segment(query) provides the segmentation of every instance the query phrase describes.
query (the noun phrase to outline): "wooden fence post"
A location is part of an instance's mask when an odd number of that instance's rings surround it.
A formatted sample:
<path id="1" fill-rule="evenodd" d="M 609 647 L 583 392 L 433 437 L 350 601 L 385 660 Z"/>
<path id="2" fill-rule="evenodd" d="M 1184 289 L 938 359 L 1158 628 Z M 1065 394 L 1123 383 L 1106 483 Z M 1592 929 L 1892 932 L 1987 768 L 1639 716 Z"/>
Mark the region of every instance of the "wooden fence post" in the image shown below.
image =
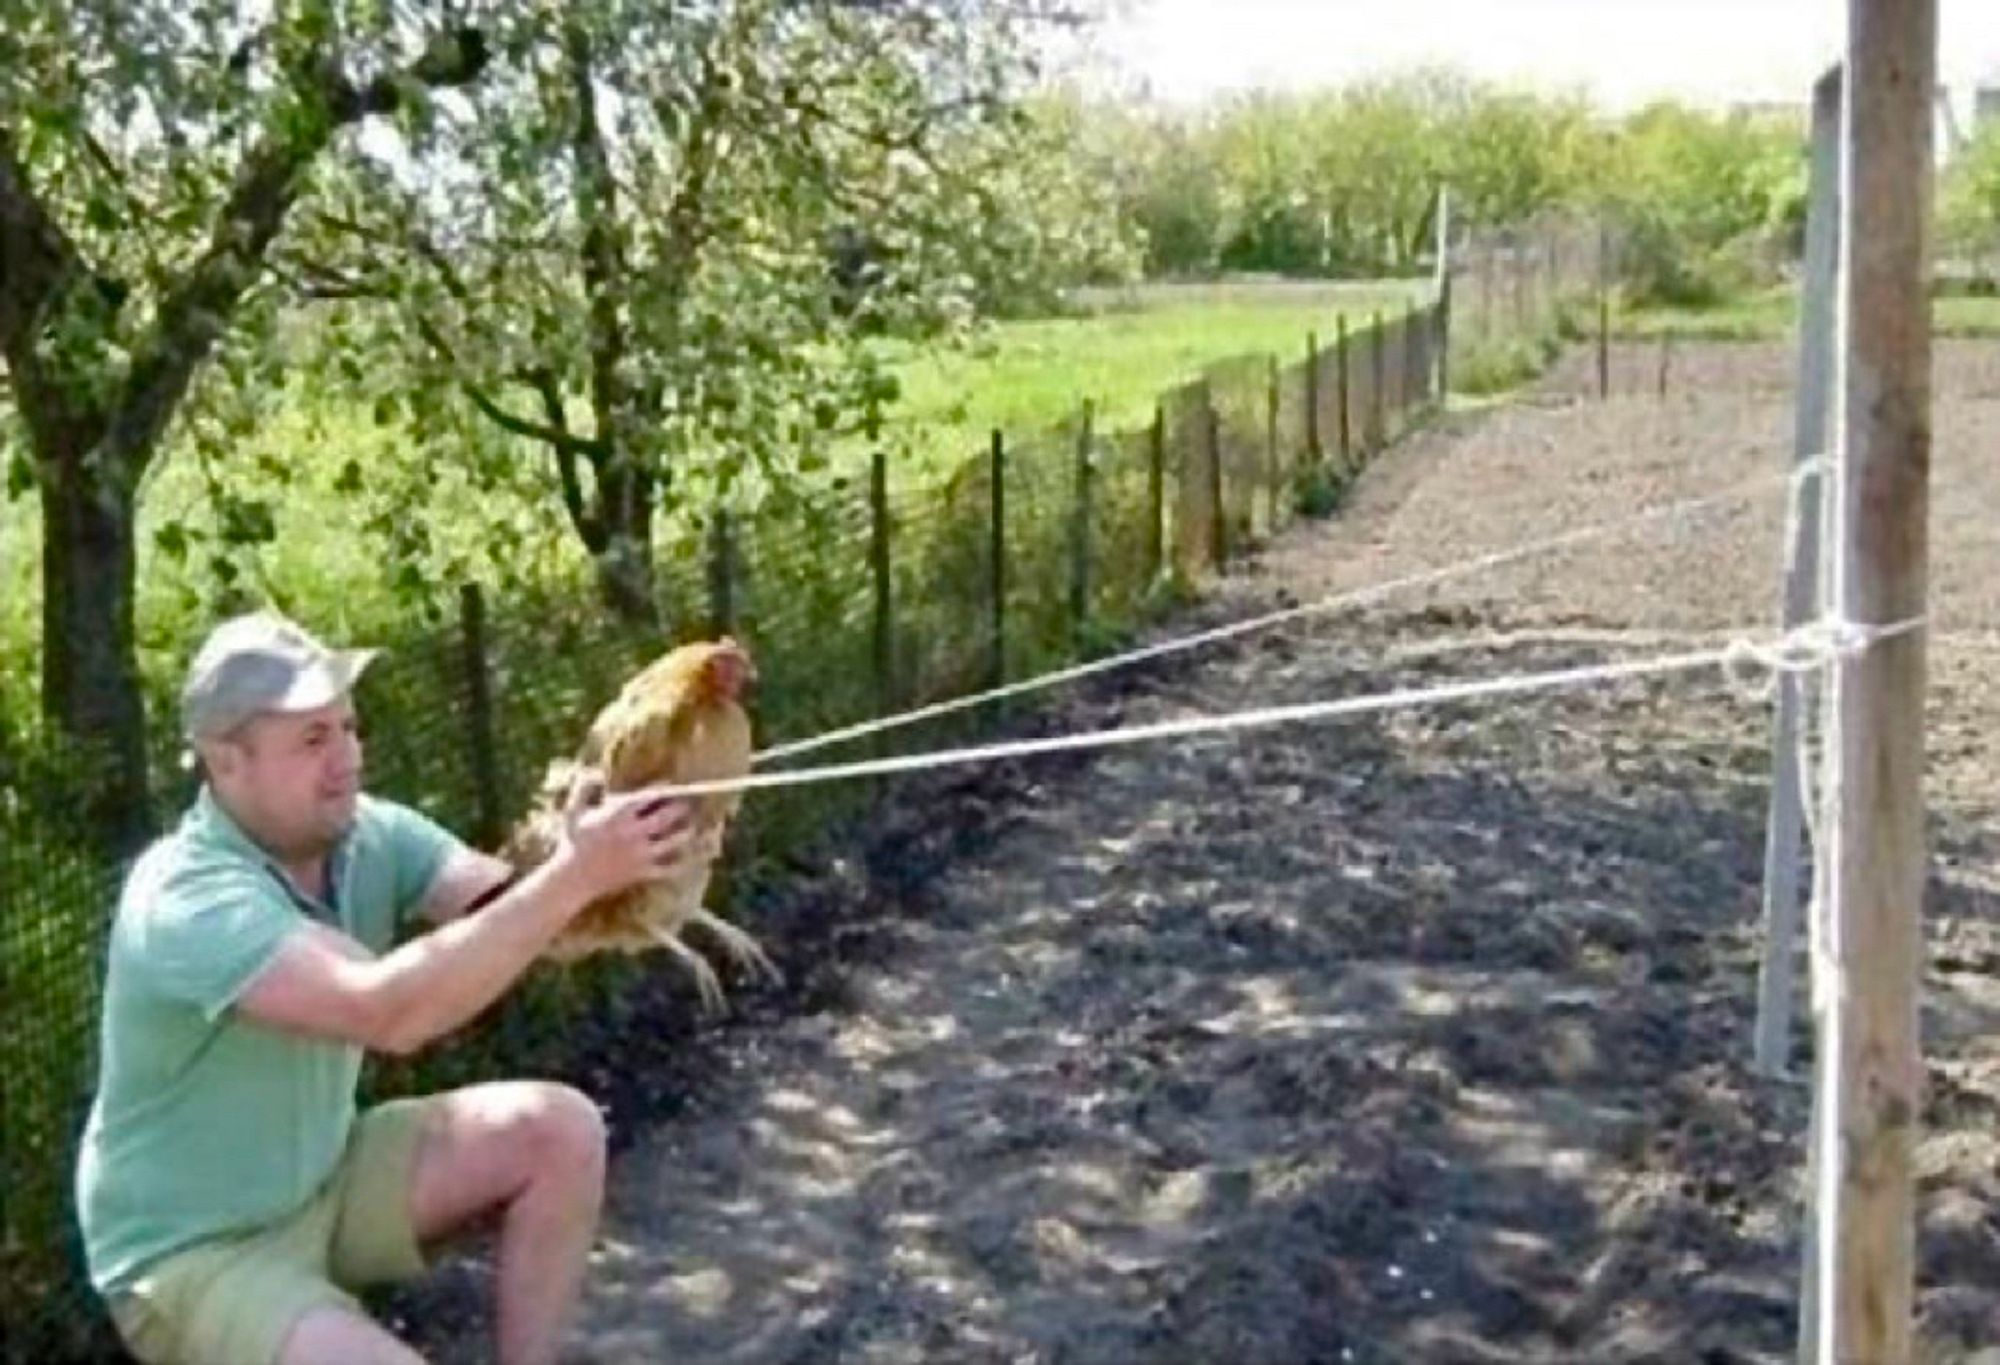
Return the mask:
<path id="1" fill-rule="evenodd" d="M 1912 1360 L 1915 1241 L 1913 1157 L 1924 1100 L 1918 1005 L 1926 863 L 1923 797 L 1926 638 L 1921 630 L 1881 640 L 1832 664 L 1831 897 L 1826 948 L 1835 977 L 1823 994 L 1817 1089 L 1824 1103 L 1817 1191 L 1823 1361 L 1895 1364 Z M 1840 535 L 1834 552 L 1838 618 L 1865 629 L 1920 619 L 1926 615 L 1932 342 L 1927 287 L 1938 47 L 1938 0 L 1850 0 L 1847 53 L 1842 268 Z"/>
<path id="2" fill-rule="evenodd" d="M 996 427 L 991 434 L 990 459 L 990 606 L 991 610 L 989 684 L 996 689 L 1006 682 L 1005 648 L 1006 537 L 1005 532 L 1005 450 L 1003 432 Z"/>
<path id="3" fill-rule="evenodd" d="M 1338 437 L 1343 474 L 1351 472 L 1355 464 L 1352 446 L 1350 376 L 1350 339 L 1345 312 L 1337 318 L 1337 359 Z"/>
<path id="4" fill-rule="evenodd" d="M 1202 391 L 1207 460 L 1207 477 L 1211 503 L 1210 550 L 1213 568 L 1218 573 L 1222 572 L 1227 562 L 1229 547 L 1227 512 L 1224 502 L 1225 485 L 1223 477 L 1219 414 L 1216 409 L 1211 385 L 1204 383 Z"/>
<path id="5" fill-rule="evenodd" d="M 1157 400 L 1149 445 L 1150 466 L 1149 474 L 1148 555 L 1148 584 L 1156 582 L 1165 570 L 1166 519 L 1165 480 L 1165 423 L 1164 404 Z"/>
<path id="6" fill-rule="evenodd" d="M 1530 326 L 1529 289 L 1533 267 L 1530 263 L 1528 247 L 1518 228 L 1509 233 L 1510 246 L 1509 254 L 1516 332 L 1527 332 Z"/>
<path id="7" fill-rule="evenodd" d="M 874 661 L 878 714 L 889 714 L 899 702 L 895 678 L 891 548 L 891 531 L 887 491 L 887 461 L 885 452 L 878 448 L 871 455 L 870 484 L 871 522 L 871 564 L 874 604 Z"/>
<path id="8" fill-rule="evenodd" d="M 505 832 L 501 802 L 497 747 L 489 669 L 489 652 L 482 590 L 476 583 L 465 583 L 459 588 L 464 667 L 467 686 L 467 740 L 477 816 L 474 838 L 478 846 L 489 850 L 497 848 Z"/>
<path id="9" fill-rule="evenodd" d="M 1490 339 L 1494 330 L 1494 308 L 1493 301 L 1495 266 L 1495 248 L 1490 234 L 1478 254 L 1481 264 L 1480 290 L 1481 298 L 1481 325 L 1479 331 L 1482 340 Z"/>
<path id="10" fill-rule="evenodd" d="M 1386 367 L 1384 321 L 1380 309 L 1373 313 L 1370 341 L 1371 387 L 1369 420 L 1367 426 L 1366 455 L 1371 459 L 1380 451 L 1385 439 L 1384 408 L 1386 381 Z"/>
<path id="11" fill-rule="evenodd" d="M 1419 313 L 1415 302 L 1407 305 L 1403 323 L 1404 331 L 1402 395 L 1407 427 L 1408 415 L 1421 407 L 1426 398 L 1427 376 L 1422 362 L 1421 341 L 1418 324 Z"/>
<path id="12" fill-rule="evenodd" d="M 1449 392 L 1449 349 L 1453 288 L 1453 275 L 1450 232 L 1450 199 L 1448 189 L 1441 189 L 1438 220 L 1437 269 L 1436 298 L 1434 308 L 1435 379 L 1437 399 L 1441 406 L 1447 401 Z"/>
<path id="13" fill-rule="evenodd" d="M 1321 369 L 1318 337 L 1315 331 L 1308 334 L 1306 365 L 1306 435 L 1308 458 L 1315 468 L 1324 462 L 1324 453 L 1320 421 Z"/>
<path id="14" fill-rule="evenodd" d="M 1276 355 L 1271 355 L 1268 369 L 1266 443 L 1266 522 L 1267 534 L 1275 534 L 1279 527 L 1280 507 L 1281 460 L 1278 428 L 1281 401 L 1279 360 Z"/>
<path id="15" fill-rule="evenodd" d="M 1600 400 L 1608 399 L 1610 388 L 1609 363 L 1609 266 L 1608 227 L 1600 223 L 1599 265 L 1597 286 L 1598 292 L 1598 324 L 1597 347 L 1598 386 Z"/>
<path id="16" fill-rule="evenodd" d="M 1400 339 L 1392 346 L 1386 330 L 1386 320 L 1382 343 L 1385 353 L 1385 373 L 1389 373 L 1393 362 L 1394 383 L 1386 392 L 1384 402 L 1385 419 L 1382 437 L 1385 446 L 1392 438 L 1392 433 L 1400 429 L 1401 419 L 1409 404 L 1409 386 L 1407 368 L 1407 338 Z"/>
<path id="17" fill-rule="evenodd" d="M 1075 497 L 1072 572 L 1070 599 L 1073 639 L 1080 643 L 1090 614 L 1091 594 L 1091 547 L 1093 500 L 1092 477 L 1093 406 L 1090 399 L 1085 399 L 1080 410 L 1080 427 L 1075 453 Z"/>
<path id="18" fill-rule="evenodd" d="M 1560 291 L 1559 252 L 1559 237 L 1552 231 L 1547 239 L 1547 272 L 1541 325 L 1552 330 L 1558 320 Z"/>
<path id="19" fill-rule="evenodd" d="M 735 626 L 733 530 L 730 511 L 725 507 L 717 507 L 712 519 L 708 570 L 710 603 L 710 633 L 719 636 L 729 633 Z"/>

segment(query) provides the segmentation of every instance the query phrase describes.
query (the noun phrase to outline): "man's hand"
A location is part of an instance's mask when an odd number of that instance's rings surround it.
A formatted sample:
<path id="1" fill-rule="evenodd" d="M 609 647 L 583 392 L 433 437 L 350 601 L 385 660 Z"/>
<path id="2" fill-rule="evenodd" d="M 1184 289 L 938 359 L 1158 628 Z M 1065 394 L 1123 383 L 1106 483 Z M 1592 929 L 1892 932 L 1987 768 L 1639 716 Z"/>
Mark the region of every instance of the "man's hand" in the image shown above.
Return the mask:
<path id="1" fill-rule="evenodd" d="M 586 902 L 670 875 L 690 844 L 692 836 L 691 812 L 686 802 L 663 797 L 664 785 L 607 795 L 599 774 L 585 771 L 574 781 L 564 812 L 564 837 L 555 857 L 566 860 L 587 890 Z"/>
<path id="2" fill-rule="evenodd" d="M 360 944 L 303 920 L 233 1003 L 247 1016 L 265 1025 L 311 1036 L 339 1039 L 395 1055 L 406 1054 L 463 1025 L 498 998 L 574 915 L 597 898 L 667 876 L 692 843 L 692 820 L 687 803 L 662 797 L 659 786 L 606 797 L 601 779 L 591 773 L 578 781 L 565 812 L 565 833 L 553 859 L 525 875 L 478 915 L 463 916 L 378 958 Z"/>

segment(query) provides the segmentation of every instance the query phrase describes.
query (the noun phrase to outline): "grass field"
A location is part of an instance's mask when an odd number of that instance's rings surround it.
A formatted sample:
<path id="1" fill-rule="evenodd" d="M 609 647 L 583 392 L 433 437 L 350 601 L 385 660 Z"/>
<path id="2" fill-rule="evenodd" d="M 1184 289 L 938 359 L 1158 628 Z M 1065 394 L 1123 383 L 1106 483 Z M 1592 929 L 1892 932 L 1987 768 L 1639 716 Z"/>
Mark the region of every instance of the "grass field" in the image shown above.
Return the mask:
<path id="1" fill-rule="evenodd" d="M 1649 307 L 1624 310 L 1614 320 L 1614 326 L 1621 336 L 1649 338 L 1664 335 L 1700 340 L 1769 340 L 1787 337 L 1795 329 L 1799 305 L 1796 288 L 1784 286 L 1755 293 L 1714 307 L 1700 308 Z M 1934 330 L 1940 335 L 1965 338 L 2000 336 L 2000 298 L 1945 294 L 1932 299 Z"/>
<path id="2" fill-rule="evenodd" d="M 1357 329 L 1423 298 L 1420 284 L 1251 281 L 1209 285 L 1163 285 L 1086 295 L 1073 318 L 999 324 L 960 350 L 913 352 L 899 358 L 901 441 L 894 479 L 914 482 L 985 447 L 993 427 L 1025 437 L 1063 422 L 1088 398 L 1097 406 L 1099 430 L 1136 427 L 1150 420 L 1155 395 L 1228 358 L 1268 352 L 1288 363 L 1304 356 L 1309 332 L 1330 345 L 1339 315 Z M 362 463 L 376 502 L 388 497 L 429 540 L 424 562 L 437 578 L 484 576 L 503 552 L 515 573 L 544 582 L 585 570 L 583 550 L 559 511 L 553 473 L 538 450 L 524 460 L 517 488 L 483 493 L 454 471 L 434 479 L 415 468 L 394 434 L 359 411 L 330 410 L 291 392 L 272 398 L 269 417 L 235 454 L 230 478 L 239 491 L 271 502 L 278 536 L 245 564 L 250 594 L 269 597 L 336 634 L 365 632 L 410 613 L 393 584 L 379 541 L 364 529 L 366 508 L 333 487 L 350 458 Z M 156 548 L 155 533 L 172 520 L 204 525 L 207 496 L 202 470 L 185 455 L 172 454 L 150 473 L 143 494 L 137 619 L 142 668 L 163 677 L 210 610 L 201 589 L 206 570 L 175 562 Z M 0 508 L 0 670 L 0 710 L 30 704 L 39 630 L 40 534 L 31 494 Z"/>
<path id="3" fill-rule="evenodd" d="M 1428 297 L 1428 286 L 1395 282 L 1356 284 L 1273 281 L 1214 285 L 1157 285 L 1138 290 L 1092 292 L 1079 300 L 1090 312 L 1084 317 L 1004 324 L 964 351 L 911 358 L 902 368 L 905 420 L 924 451 L 940 457 L 982 448 L 991 429 L 1030 432 L 1069 418 L 1086 397 L 1095 404 L 1100 425 L 1120 429 L 1149 422 L 1155 395 L 1196 375 L 1214 361 L 1245 355 L 1275 354 L 1286 364 L 1303 358 L 1311 332 L 1331 346 L 1338 316 L 1346 316 L 1350 330 L 1365 327 L 1378 310 L 1386 316 Z"/>

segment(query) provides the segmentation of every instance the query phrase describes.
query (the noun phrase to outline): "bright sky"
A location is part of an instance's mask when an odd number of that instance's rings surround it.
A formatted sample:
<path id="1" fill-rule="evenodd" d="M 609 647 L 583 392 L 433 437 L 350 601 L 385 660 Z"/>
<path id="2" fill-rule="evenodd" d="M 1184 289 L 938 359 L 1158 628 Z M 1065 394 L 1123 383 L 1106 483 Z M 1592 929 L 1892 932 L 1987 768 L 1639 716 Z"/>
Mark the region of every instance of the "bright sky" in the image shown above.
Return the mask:
<path id="1" fill-rule="evenodd" d="M 1846 0 L 1113 0 L 1126 10 L 1096 41 L 1115 67 L 1168 102 L 1192 102 L 1238 88 L 1308 88 L 1422 64 L 1445 64 L 1479 76 L 1546 89 L 1581 89 L 1611 108 L 1625 108 L 1665 94 L 1715 105 L 1738 99 L 1806 100 L 1815 77 L 1845 45 Z M 1941 0 L 1940 74 L 1963 111 L 1975 79 L 2000 83 L 2000 0 Z"/>

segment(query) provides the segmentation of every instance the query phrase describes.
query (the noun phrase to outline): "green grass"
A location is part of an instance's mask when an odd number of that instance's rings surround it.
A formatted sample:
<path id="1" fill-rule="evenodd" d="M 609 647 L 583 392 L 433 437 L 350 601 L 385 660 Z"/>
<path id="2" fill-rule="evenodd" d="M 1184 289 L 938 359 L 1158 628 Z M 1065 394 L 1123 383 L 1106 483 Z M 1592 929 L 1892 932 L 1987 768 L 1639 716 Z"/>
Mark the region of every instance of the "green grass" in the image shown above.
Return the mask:
<path id="1" fill-rule="evenodd" d="M 527 450 L 506 489 L 476 489 L 458 469 L 425 470 L 400 431 L 297 385 L 265 395 L 263 413 L 229 456 L 228 482 L 238 494 L 270 501 L 277 538 L 243 560 L 246 596 L 274 600 L 332 639 L 388 644 L 391 658 L 363 683 L 370 718 L 390 740 L 371 754 L 373 782 L 464 830 L 475 814 L 457 644 L 447 619 L 430 628 L 397 589 L 367 508 L 389 504 L 401 534 L 427 536 L 426 567 L 439 582 L 489 577 L 503 561 L 535 594 L 496 593 L 487 657 L 502 715 L 488 749 L 512 802 L 551 752 L 574 741 L 578 716 L 659 642 L 617 635 L 594 613 L 584 552 L 562 516 L 545 454 Z M 1356 329 L 1415 300 L 1405 287 L 1237 286 L 1149 291 L 1139 298 L 1094 301 L 1096 311 L 1074 320 L 1003 325 L 966 353 L 909 355 L 902 366 L 911 460 L 897 475 L 916 482 L 984 447 L 989 427 L 1029 434 L 1061 422 L 1087 397 L 1099 404 L 1101 429 L 1144 425 L 1156 394 L 1222 360 L 1268 353 L 1295 364 L 1312 330 L 1330 345 L 1341 314 Z M 83 842 L 59 824 L 68 785 L 50 782 L 59 798 L 0 807 L 0 877 L 23 874 L 34 904 L 0 935 L 0 975 L 34 1027 L 0 1030 L 10 1056 L 28 1059 L 8 1093 L 0 1175 L 18 1195 L 0 1256 L 3 1308 L 45 1300 L 29 1330 L 77 1321 L 55 1234 L 67 1212 L 67 1168 L 54 1153 L 87 1073 L 94 978 L 109 887 Z M 1069 483 L 1042 478 L 1024 461 L 1009 499 L 1009 667 L 1033 673 L 1084 648 L 1111 649 L 1191 588 L 1176 576 L 1153 581 L 1135 546 L 1136 465 L 1106 471 L 1092 504 L 1102 554 L 1092 617 L 1069 621 Z M 780 733 L 807 733 L 861 718 L 876 705 L 867 609 L 867 561 L 836 527 L 814 535 L 793 528 L 753 573 L 750 611 L 761 611 L 762 721 Z M 984 672 L 986 528 L 978 501 L 905 527 L 898 542 L 897 649 L 909 689 L 971 686 Z M 137 617 L 141 663 L 159 720 L 188 647 L 216 611 L 200 554 L 186 563 L 161 549 L 157 532 L 175 520 L 201 530 L 213 522 L 203 467 L 178 448 L 147 475 L 140 514 Z M 541 1070 L 555 1061 L 519 1052 L 521 1038 L 559 1039 L 566 1019 L 598 1007 L 627 977 L 565 977 L 509 1007 L 520 1028 L 479 1034 L 441 1059 L 372 1073 L 378 1096 L 466 1083 L 497 1070 Z M 34 707 L 41 538 L 33 495 L 0 505 L 0 718 Z M 770 874 L 838 813 L 859 810 L 866 788 L 775 795 L 757 806 L 754 876 Z M 700 556 L 682 541 L 686 519 L 662 526 L 660 575 L 700 585 Z M 1322 474 L 1297 490 L 1300 509 L 1317 516 L 1336 507 L 1341 489 Z M 1261 368 L 1253 362 L 1227 398 L 1261 397 Z M 349 464 L 362 470 L 366 496 L 341 491 Z M 956 571 L 956 550 L 969 549 L 970 574 Z"/>
<path id="2" fill-rule="evenodd" d="M 1025 439 L 1068 420 L 1087 397 L 1096 405 L 1099 431 L 1135 428 L 1150 422 L 1155 396 L 1221 360 L 1272 353 L 1288 365 L 1304 357 L 1309 332 L 1330 346 L 1339 315 L 1355 330 L 1423 298 L 1420 284 L 1250 281 L 1205 285 L 1166 285 L 1086 296 L 1082 317 L 998 324 L 962 350 L 911 352 L 897 365 L 904 389 L 898 412 L 904 447 L 894 479 L 917 483 L 985 448 L 993 427 Z M 263 419 L 231 456 L 231 485 L 272 504 L 278 537 L 247 559 L 243 591 L 254 600 L 274 600 L 335 636 L 365 634 L 409 616 L 377 541 L 362 527 L 366 509 L 334 487 L 348 461 L 359 461 L 376 495 L 408 510 L 402 521 L 429 537 L 424 564 L 437 579 L 490 578 L 500 558 L 532 582 L 586 581 L 587 560 L 560 510 L 553 473 L 540 451 L 528 451 L 512 488 L 478 491 L 455 469 L 429 476 L 415 466 L 394 428 L 377 426 L 366 413 L 290 389 L 271 395 Z M 178 562 L 157 547 L 156 533 L 176 519 L 200 529 L 211 524 L 203 472 L 185 451 L 175 450 L 150 471 L 141 496 L 137 621 L 142 670 L 156 680 L 170 676 L 200 624 L 214 614 L 204 565 Z M 39 632 L 40 542 L 38 509 L 31 494 L 0 508 L 0 664 L 0 712 L 33 705 Z"/>
<path id="3" fill-rule="evenodd" d="M 1618 337 L 1650 339 L 1666 335 L 1684 339 L 1737 341 L 1786 339 L 1795 333 L 1799 304 L 1797 289 L 1783 285 L 1702 308 L 1653 306 L 1622 309 L 1613 319 Z M 1954 295 L 1936 296 L 1932 301 L 1934 332 L 1947 337 L 2000 337 L 2000 298 Z"/>
<path id="4" fill-rule="evenodd" d="M 911 357 L 898 370 L 913 454 L 927 466 L 984 448 L 992 430 L 1026 433 L 1044 430 L 1073 416 L 1086 398 L 1094 404 L 1099 429 L 1132 429 L 1151 421 L 1155 395 L 1199 375 L 1206 365 L 1244 355 L 1272 354 L 1288 365 L 1304 359 L 1310 333 L 1330 347 L 1340 315 L 1354 331 L 1367 326 L 1376 310 L 1388 316 L 1428 298 L 1428 287 L 1398 283 L 1320 284 L 1270 282 L 1211 285 L 1160 285 L 1140 291 L 1095 294 L 1084 301 L 1096 311 L 1085 317 L 1004 324 L 962 351 Z"/>

